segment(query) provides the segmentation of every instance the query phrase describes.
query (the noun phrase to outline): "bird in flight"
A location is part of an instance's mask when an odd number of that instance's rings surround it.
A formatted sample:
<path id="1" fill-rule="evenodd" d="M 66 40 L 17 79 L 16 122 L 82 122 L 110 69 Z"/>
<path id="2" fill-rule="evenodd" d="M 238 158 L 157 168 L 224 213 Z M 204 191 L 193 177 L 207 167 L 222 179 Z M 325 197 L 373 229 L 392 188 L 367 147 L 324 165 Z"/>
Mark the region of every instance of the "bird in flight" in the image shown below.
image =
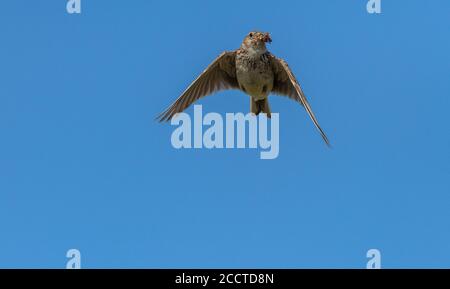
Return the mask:
<path id="1" fill-rule="evenodd" d="M 219 55 L 191 84 L 181 95 L 181 96 L 156 118 L 162 121 L 169 121 L 178 113 L 182 112 L 194 102 L 203 97 L 214 93 L 221 90 L 232 89 L 239 89 L 250 96 L 250 111 L 256 115 L 262 112 L 267 114 L 267 117 L 271 118 L 271 113 L 267 96 L 271 93 L 288 97 L 300 103 L 305 109 L 327 145 L 330 145 L 329 140 L 320 126 L 297 80 L 286 62 L 282 59 L 276 57 L 269 52 L 266 47 L 266 43 L 272 43 L 269 33 L 257 32 L 250 32 L 245 37 L 239 49 L 232 51 L 226 51 Z"/>

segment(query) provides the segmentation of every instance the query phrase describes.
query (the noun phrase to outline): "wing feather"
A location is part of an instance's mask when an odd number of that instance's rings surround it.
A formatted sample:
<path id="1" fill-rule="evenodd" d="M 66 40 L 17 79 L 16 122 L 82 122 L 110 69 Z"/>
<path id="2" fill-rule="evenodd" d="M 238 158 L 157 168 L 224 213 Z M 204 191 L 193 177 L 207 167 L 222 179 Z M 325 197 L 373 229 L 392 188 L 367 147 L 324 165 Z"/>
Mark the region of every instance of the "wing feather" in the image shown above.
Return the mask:
<path id="1" fill-rule="evenodd" d="M 326 144 L 330 147 L 330 143 L 325 133 L 319 124 L 317 120 L 307 99 L 294 75 L 285 61 L 276 57 L 272 55 L 271 57 L 272 67 L 275 76 L 274 79 L 274 85 L 272 91 L 273 93 L 286 96 L 302 104 L 313 122 L 315 126 L 319 131 Z"/>
<path id="2" fill-rule="evenodd" d="M 191 84 L 181 95 L 178 99 L 174 102 L 156 118 L 162 122 L 171 120 L 174 115 L 185 110 L 187 108 L 194 102 L 203 97 L 224 89 L 238 89 L 239 87 L 236 75 L 235 60 L 236 54 L 235 50 L 230 52 L 224 52 L 217 57 Z"/>

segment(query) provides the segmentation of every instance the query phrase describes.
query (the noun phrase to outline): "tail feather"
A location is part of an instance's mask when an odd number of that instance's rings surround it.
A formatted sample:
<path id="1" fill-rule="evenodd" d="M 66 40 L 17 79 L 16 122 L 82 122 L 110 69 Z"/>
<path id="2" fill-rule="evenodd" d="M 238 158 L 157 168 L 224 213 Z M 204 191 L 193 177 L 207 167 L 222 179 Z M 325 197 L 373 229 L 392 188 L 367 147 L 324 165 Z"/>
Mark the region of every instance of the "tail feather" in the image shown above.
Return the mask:
<path id="1" fill-rule="evenodd" d="M 251 105 L 251 112 L 257 115 L 262 112 L 262 113 L 266 113 L 268 118 L 271 118 L 271 113 L 269 103 L 267 98 L 260 100 L 254 100 L 254 99 L 250 97 Z"/>

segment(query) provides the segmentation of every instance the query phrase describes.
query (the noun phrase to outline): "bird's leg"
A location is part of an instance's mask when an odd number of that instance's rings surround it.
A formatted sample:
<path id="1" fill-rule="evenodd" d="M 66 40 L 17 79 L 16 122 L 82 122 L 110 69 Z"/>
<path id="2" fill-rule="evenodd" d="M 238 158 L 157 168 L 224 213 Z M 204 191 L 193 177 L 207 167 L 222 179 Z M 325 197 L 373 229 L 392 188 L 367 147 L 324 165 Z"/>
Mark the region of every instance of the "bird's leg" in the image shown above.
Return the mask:
<path id="1" fill-rule="evenodd" d="M 257 101 L 255 101 L 251 96 L 250 98 L 250 110 L 252 114 L 257 115 L 258 115 L 260 111 L 259 109 L 259 105 L 258 107 Z"/>

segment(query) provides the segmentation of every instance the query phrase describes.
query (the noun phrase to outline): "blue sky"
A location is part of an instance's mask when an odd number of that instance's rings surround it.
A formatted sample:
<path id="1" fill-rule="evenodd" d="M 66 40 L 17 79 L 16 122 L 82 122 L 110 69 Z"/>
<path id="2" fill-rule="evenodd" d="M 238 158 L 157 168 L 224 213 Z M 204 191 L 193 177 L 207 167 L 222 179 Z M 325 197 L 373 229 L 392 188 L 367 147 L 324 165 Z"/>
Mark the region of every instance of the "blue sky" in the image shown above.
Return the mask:
<path id="1" fill-rule="evenodd" d="M 381 251 L 383 268 L 450 267 L 450 81 L 449 1 L 382 1 L 382 15 L 368 15 L 363 0 L 327 1 L 193 1 L 82 1 L 82 15 L 68 15 L 65 9 L 66 1 L 41 1 L 9 0 L 2 3 L 0 22 L 0 134 L 0 267 L 65 268 L 67 249 L 78 248 L 82 255 L 82 268 L 254 267 L 259 268 L 365 268 L 367 249 L 376 248 Z M 175 150 L 169 141 L 174 127 L 155 122 L 154 117 L 176 98 L 221 51 L 236 49 L 247 32 L 255 29 L 271 32 L 273 42 L 268 49 L 286 60 L 301 83 L 322 126 L 333 144 L 332 150 L 326 147 L 301 106 L 286 98 L 273 96 L 270 101 L 273 112 L 280 112 L 280 156 L 274 160 L 260 160 L 256 150 Z M 248 97 L 237 91 L 228 91 L 200 100 L 205 112 L 249 112 Z"/>

